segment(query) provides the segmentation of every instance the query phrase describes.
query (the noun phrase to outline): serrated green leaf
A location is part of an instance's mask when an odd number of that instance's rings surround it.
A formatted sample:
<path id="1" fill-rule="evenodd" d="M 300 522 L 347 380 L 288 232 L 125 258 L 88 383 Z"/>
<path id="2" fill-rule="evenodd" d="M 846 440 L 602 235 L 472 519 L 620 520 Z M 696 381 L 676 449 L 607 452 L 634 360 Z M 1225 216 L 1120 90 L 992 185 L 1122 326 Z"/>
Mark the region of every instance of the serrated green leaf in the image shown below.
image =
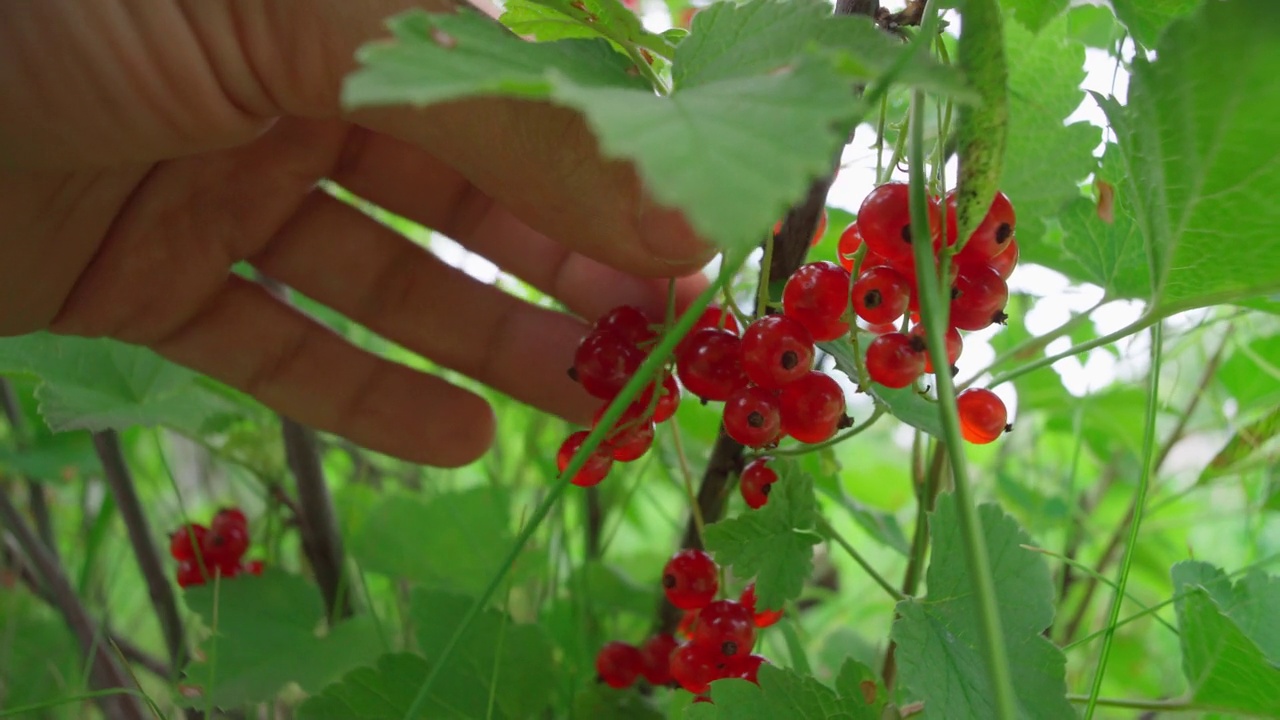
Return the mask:
<path id="1" fill-rule="evenodd" d="M 1079 84 L 1084 80 L 1085 47 L 1069 35 L 1066 17 L 1058 17 L 1037 35 L 1016 23 L 1005 23 L 1006 54 L 1017 59 L 1009 64 L 1010 101 L 1008 139 L 1001 187 L 1016 208 L 1018 218 L 1017 233 L 1022 260 L 1070 273 L 1075 261 L 1064 260 L 1061 248 L 1042 242 L 1046 232 L 1045 222 L 1057 215 L 1063 205 L 1080 197 L 1079 185 L 1098 165 L 1092 153 L 1101 140 L 1101 130 L 1085 122 L 1063 125 L 1085 98 Z"/>
<path id="2" fill-rule="evenodd" d="M 238 413 L 238 406 L 201 385 L 197 374 L 164 359 L 150 350 L 112 340 L 61 336 L 43 332 L 0 339 L 0 373 L 32 373 L 43 381 L 36 391 L 41 413 L 49 427 L 57 432 L 79 429 L 95 431 L 160 425 L 191 434 L 200 432 L 206 423 L 222 415 Z"/>
<path id="3" fill-rule="evenodd" d="M 405 495 L 391 495 L 381 500 L 351 539 L 351 553 L 365 569 L 429 586 L 479 594 L 502 563 L 514 540 L 508 521 L 507 502 L 503 493 L 489 488 L 478 488 L 469 491 L 439 495 L 427 501 Z"/>
<path id="4" fill-rule="evenodd" d="M 1203 470 L 1198 480 L 1202 483 L 1224 475 L 1239 471 L 1241 464 L 1272 443 L 1280 432 L 1280 408 L 1274 408 L 1264 416 L 1236 430 L 1228 441 Z"/>
<path id="5" fill-rule="evenodd" d="M 1141 232 L 1134 220 L 1126 194 L 1128 187 L 1110 185 L 1111 194 L 1108 220 L 1100 217 L 1099 200 L 1079 197 L 1066 204 L 1061 210 L 1059 221 L 1063 234 L 1062 243 L 1065 253 L 1077 261 L 1082 271 L 1071 275 L 1098 285 L 1114 298 L 1150 298 L 1152 293 L 1152 281 Z M 1111 144 L 1104 159 L 1103 174 L 1110 178 L 1118 174 L 1113 168 L 1119 164 L 1119 150 Z"/>
<path id="6" fill-rule="evenodd" d="M 14 474 L 40 481 L 56 481 L 65 479 L 68 471 L 83 475 L 100 471 L 101 466 L 88 433 L 80 432 L 68 432 L 52 434 L 41 434 L 24 447 L 6 446 L 0 447 L 0 468 Z"/>
<path id="7" fill-rule="evenodd" d="M 1273 81 L 1280 72 L 1280 5 L 1263 0 L 1207 3 L 1197 14 L 1170 25 L 1158 47 L 1158 59 L 1151 61 L 1135 59 L 1126 107 L 1106 98 L 1099 99 L 1121 142 L 1136 220 L 1144 236 L 1155 287 L 1154 301 L 1161 314 L 1277 291 L 1280 286 L 1280 244 L 1274 242 L 1275 227 L 1280 226 L 1280 206 L 1269 200 L 1280 192 L 1280 129 L 1270 120 L 1280 109 L 1280 85 Z"/>
<path id="8" fill-rule="evenodd" d="M 880 676 L 862 663 L 849 658 L 842 665 L 835 681 L 835 689 L 844 702 L 845 706 L 855 720 L 881 720 L 883 711 L 889 700 L 889 695 Z"/>
<path id="9" fill-rule="evenodd" d="M 895 417 L 905 423 L 935 437 L 942 438 L 944 434 L 937 404 L 920 395 L 913 387 L 894 389 L 872 382 L 869 387 L 863 388 Z M 858 376 L 857 366 L 852 343 L 842 340 L 818 343 L 818 347 L 833 358 L 837 368 L 856 383 Z M 864 346 L 872 337 L 864 333 L 859 339 Z"/>
<path id="10" fill-rule="evenodd" d="M 860 685 L 865 677 L 875 678 L 866 667 L 849 660 L 842 668 L 837 685 L 841 695 L 811 677 L 766 664 L 759 669 L 759 686 L 742 680 L 730 679 L 712 682 L 710 691 L 714 704 L 694 704 L 685 710 L 685 720 L 818 720 L 880 720 L 885 698 L 882 687 L 869 704 Z"/>
<path id="11" fill-rule="evenodd" d="M 402 720 L 413 702 L 417 687 L 429 667 L 422 657 L 408 653 L 395 653 L 381 656 L 377 661 L 377 667 L 365 667 L 354 670 L 303 703 L 298 709 L 298 720 Z M 449 714 L 447 709 L 434 716 L 444 720 L 462 720 L 463 716 Z"/>
<path id="12" fill-rule="evenodd" d="M 510 719 L 541 717 L 550 699 L 556 678 L 556 668 L 550 643 L 543 628 L 536 625 L 516 623 L 497 611 L 490 609 L 482 612 L 469 627 L 442 668 L 433 687 L 432 701 L 459 713 L 461 717 L 485 717 L 492 697 L 494 706 Z M 429 663 L 442 656 L 444 649 L 473 602 L 471 597 L 433 590 L 419 590 L 412 595 L 411 611 L 420 648 Z M 413 682 L 415 687 L 421 683 L 420 677 Z"/>
<path id="13" fill-rule="evenodd" d="M 580 692 L 574 699 L 573 716 L 580 718 L 607 718 L 611 720 L 664 720 L 667 716 L 655 708 L 652 702 L 632 689 L 617 690 L 602 683 L 595 683 Z"/>
<path id="14" fill-rule="evenodd" d="M 1089 47 L 1101 49 L 1110 49 L 1124 36 L 1125 31 L 1109 7 L 1098 5 L 1083 5 L 1072 8 L 1068 13 L 1069 35 Z"/>
<path id="15" fill-rule="evenodd" d="M 617 0 L 509 0 L 503 6 L 502 22 L 520 35 L 529 35 L 543 42 L 571 38 L 606 38 L 618 44 L 649 48 L 669 58 L 674 49 L 674 44 L 660 35 L 647 31 L 634 13 Z"/>
<path id="16" fill-rule="evenodd" d="M 189 589 L 185 592 L 187 605 L 200 616 L 213 635 L 200 645 L 205 660 L 188 665 L 186 683 L 197 687 L 217 705 L 236 706 L 270 700 L 286 683 L 295 682 L 312 693 L 351 669 L 372 662 L 382 649 L 372 617 L 356 617 L 333 626 L 322 638 L 317 631 L 323 625 L 324 609 L 317 588 L 299 577 L 271 570 L 260 577 L 243 576 Z M 186 698 L 195 707 L 205 702 L 204 697 Z"/>
<path id="17" fill-rule="evenodd" d="M 1070 0 L 1002 0 L 1001 5 L 1008 9 L 1019 22 L 1027 28 L 1034 32 L 1038 31 L 1060 14 L 1070 4 Z"/>
<path id="18" fill-rule="evenodd" d="M 1280 581 L 1256 571 L 1245 580 L 1233 587 L 1220 570 L 1200 562 L 1183 562 L 1173 567 L 1174 593 L 1179 596 L 1176 605 L 1183 655 L 1183 666 L 1194 701 L 1217 708 L 1270 716 L 1280 704 L 1280 624 L 1273 611 L 1280 600 Z"/>
<path id="19" fill-rule="evenodd" d="M 1166 27 L 1175 20 L 1189 14 L 1199 6 L 1202 0 L 1111 0 L 1115 13 L 1128 29 L 1130 34 L 1140 43 L 1147 47 L 1154 47 Z"/>
<path id="20" fill-rule="evenodd" d="M 983 637 L 958 525 L 955 499 L 949 494 L 942 495 L 930 520 L 932 529 L 931 558 L 927 576 L 928 596 L 898 603 L 899 619 L 894 622 L 892 634 L 898 645 L 898 659 L 902 682 L 924 701 L 923 718 L 988 720 L 996 715 L 993 687 L 980 646 Z M 1031 542 L 1025 531 L 996 505 L 986 504 L 979 507 L 984 541 L 990 557 L 998 607 L 1021 718 L 1050 719 L 1077 717 L 1066 699 L 1065 656 L 1040 633 L 1052 623 L 1054 591 L 1049 570 L 1041 556 L 1020 546 Z"/>
<path id="21" fill-rule="evenodd" d="M 1231 353 L 1223 363 L 1216 377 L 1243 409 L 1272 407 L 1280 402 L 1280 336 L 1271 336 L 1258 339 L 1239 347 Z"/>
<path id="22" fill-rule="evenodd" d="M 812 572 L 813 546 L 821 540 L 814 530 L 816 507 L 812 477 L 797 470 L 793 463 L 783 461 L 773 464 L 780 478 L 772 487 L 768 504 L 757 510 L 749 510 L 738 516 L 707 526 L 704 532 L 705 544 L 721 565 L 731 566 L 739 577 L 755 577 L 758 609 L 781 609 L 785 602 L 799 596 L 805 581 Z"/>

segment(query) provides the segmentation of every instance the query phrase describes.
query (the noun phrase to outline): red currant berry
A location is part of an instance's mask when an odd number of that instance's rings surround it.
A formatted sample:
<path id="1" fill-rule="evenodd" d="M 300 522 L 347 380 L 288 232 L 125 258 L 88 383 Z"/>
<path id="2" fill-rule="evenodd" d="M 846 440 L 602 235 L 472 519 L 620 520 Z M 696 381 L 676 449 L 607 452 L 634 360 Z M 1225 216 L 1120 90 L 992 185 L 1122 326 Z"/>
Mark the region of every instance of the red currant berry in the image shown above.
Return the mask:
<path id="1" fill-rule="evenodd" d="M 643 668 L 644 659 L 639 649 L 627 643 L 615 641 L 606 644 L 599 652 L 594 663 L 599 679 L 614 688 L 626 688 L 633 684 Z"/>
<path id="2" fill-rule="evenodd" d="M 170 554 L 176 560 L 194 560 L 196 555 L 196 549 L 204 545 L 204 539 L 208 531 L 205 526 L 193 523 L 182 527 L 170 534 Z M 195 543 L 191 542 L 194 535 Z"/>
<path id="3" fill-rule="evenodd" d="M 208 570 L 218 569 L 228 574 L 238 566 L 240 559 L 248 549 L 249 537 L 245 527 L 235 523 L 217 523 L 217 517 L 204 537 L 201 549 Z"/>
<path id="4" fill-rule="evenodd" d="M 653 685 L 658 686 L 666 685 L 672 682 L 670 671 L 670 656 L 679 644 L 671 634 L 662 633 L 651 637 L 641 646 L 640 650 L 643 660 L 641 672 L 647 681 Z"/>
<path id="5" fill-rule="evenodd" d="M 819 342 L 837 339 L 847 333 L 849 324 L 845 318 L 849 302 L 851 279 L 850 273 L 834 263 L 820 261 L 802 266 L 788 279 L 783 292 L 784 313 L 800 322 L 809 332 L 814 341 Z"/>
<path id="6" fill-rule="evenodd" d="M 745 657 L 729 659 L 725 669 L 726 677 L 742 679 L 758 685 L 758 674 L 760 666 L 768 662 L 762 655 L 753 654 Z"/>
<path id="7" fill-rule="evenodd" d="M 811 372 L 802 378 L 786 386 L 780 391 L 779 402 L 783 429 L 790 436 L 804 443 L 819 443 L 831 438 L 846 421 L 845 411 L 846 405 L 843 391 L 834 379 L 820 372 Z"/>
<path id="8" fill-rule="evenodd" d="M 741 347 L 742 367 L 751 381 L 762 388 L 777 389 L 803 376 L 812 368 L 814 357 L 814 344 L 810 334 L 803 324 L 789 316 L 776 314 L 762 317 L 751 324 L 742 336 Z"/>
<path id="9" fill-rule="evenodd" d="M 739 484 L 740 493 L 749 507 L 753 509 L 758 509 L 766 504 L 773 484 L 779 480 L 778 473 L 768 466 L 769 457 L 760 457 L 748 463 L 742 472 Z"/>
<path id="10" fill-rule="evenodd" d="M 714 648 L 724 657 L 745 656 L 750 654 L 755 641 L 755 626 L 751 611 L 739 602 L 728 600 L 719 600 L 711 603 L 701 609 L 698 625 L 694 629 L 692 643 L 709 648 Z"/>
<path id="11" fill-rule="evenodd" d="M 908 184 L 903 183 L 887 183 L 876 188 L 866 196 L 858 212 L 857 223 L 863 240 L 871 250 L 891 261 L 900 259 L 909 263 L 913 256 Z M 935 249 L 940 245 L 941 214 L 936 204 L 931 202 L 928 209 L 929 221 Z"/>
<path id="12" fill-rule="evenodd" d="M 783 609 L 757 611 L 757 600 L 754 581 L 746 587 L 740 597 L 739 602 L 752 613 L 754 625 L 758 628 L 765 628 L 777 623 L 783 615 Z"/>
<path id="13" fill-rule="evenodd" d="M 644 353 L 621 335 L 611 332 L 595 332 L 583 339 L 576 350 L 573 370 L 575 378 L 590 395 L 601 399 L 610 400 L 620 391 L 644 360 Z"/>
<path id="14" fill-rule="evenodd" d="M 736 391 L 725 401 L 723 420 L 726 434 L 744 446 L 758 448 L 776 444 L 782 435 L 778 401 L 774 392 L 754 386 L 746 386 Z"/>
<path id="15" fill-rule="evenodd" d="M 243 512 L 237 508 L 232 507 L 220 509 L 211 520 L 210 529 L 216 532 L 228 527 L 238 527 L 247 529 L 248 525 L 247 518 Z"/>
<path id="16" fill-rule="evenodd" d="M 949 364 L 953 367 L 963 352 L 963 340 L 959 331 L 954 327 L 948 327 L 945 338 L 946 347 Z M 934 373 L 933 366 L 927 348 L 926 328 L 922 323 L 918 323 L 909 330 L 911 335 L 919 338 L 926 348 L 924 367 L 924 373 Z"/>
<path id="17" fill-rule="evenodd" d="M 1007 250 L 1008 242 L 1013 239 L 1016 219 L 1013 207 L 1004 193 L 998 190 L 984 217 L 957 256 L 957 260 L 963 264 L 984 264 Z M 947 228 L 948 244 L 955 244 L 958 232 L 955 193 L 953 191 L 946 196 Z"/>
<path id="18" fill-rule="evenodd" d="M 654 423 L 642 415 L 644 409 L 632 404 L 615 424 L 612 431 L 607 437 L 605 443 L 613 460 L 621 462 L 631 462 L 643 456 L 653 444 L 655 431 Z M 593 422 L 593 427 L 598 425 L 601 417 L 608 407 L 607 403 L 599 408 Z"/>
<path id="19" fill-rule="evenodd" d="M 688 338 L 688 344 L 677 358 L 677 371 L 680 380 L 689 391 L 702 399 L 712 401 L 724 401 L 737 389 L 747 384 L 748 379 L 742 367 L 740 348 L 741 342 L 738 336 L 727 330 L 712 328 L 704 328 Z"/>
<path id="20" fill-rule="evenodd" d="M 874 267 L 863 272 L 854 283 L 852 287 L 852 300 L 854 309 L 858 316 L 867 322 L 872 324 L 891 323 L 901 317 L 907 310 L 912 292 L 911 284 L 901 274 L 889 267 Z"/>
<path id="21" fill-rule="evenodd" d="M 675 414 L 680 402 L 680 390 L 674 376 L 669 373 L 664 373 L 659 396 L 653 406 L 653 421 L 658 424 L 665 421 Z M 652 384 L 641 396 L 639 403 L 643 408 L 649 408 L 652 390 Z"/>
<path id="22" fill-rule="evenodd" d="M 837 248 L 837 257 L 840 265 L 849 272 L 853 272 L 853 257 L 863 243 L 856 221 L 846 227 L 842 232 L 839 238 Z"/>
<path id="23" fill-rule="evenodd" d="M 264 563 L 260 560 L 256 560 L 248 562 L 244 567 L 244 571 L 254 576 L 261 576 L 264 570 Z"/>
<path id="24" fill-rule="evenodd" d="M 571 480 L 572 484 L 582 487 L 589 487 L 597 484 L 602 481 L 611 468 L 614 461 L 608 450 L 602 446 L 594 451 L 584 464 L 578 471 Z M 563 473 L 576 453 L 582 445 L 589 433 L 585 430 L 573 433 L 564 441 L 557 454 L 557 463 L 558 471 Z"/>
<path id="25" fill-rule="evenodd" d="M 980 330 L 1004 319 L 1003 311 L 1008 299 L 1008 289 L 1004 280 L 1000 278 L 996 271 L 987 266 L 967 266 L 958 273 L 952 286 L 950 310 L 950 324 L 958 329 L 970 331 Z"/>
<path id="26" fill-rule="evenodd" d="M 715 305 L 710 305 L 703 311 L 686 336 L 685 341 L 696 332 L 702 329 L 711 328 L 725 329 L 736 335 L 740 334 L 740 326 L 733 313 Z"/>
<path id="27" fill-rule="evenodd" d="M 691 642 L 678 646 L 670 656 L 670 671 L 672 678 L 690 693 L 701 694 L 708 690 L 711 682 L 723 677 L 725 661 L 717 649 L 703 647 Z"/>
<path id="28" fill-rule="evenodd" d="M 592 334 L 605 333 L 614 333 L 634 345 L 640 346 L 656 338 L 656 333 L 653 329 L 651 320 L 639 308 L 628 305 L 622 305 L 614 308 L 596 320 L 592 327 Z"/>
<path id="29" fill-rule="evenodd" d="M 666 564 L 663 571 L 662 584 L 667 598 L 675 607 L 685 610 L 696 610 L 705 606 L 713 600 L 718 589 L 718 569 L 715 563 L 707 553 L 696 549 L 685 549 L 676 553 Z"/>
<path id="30" fill-rule="evenodd" d="M 975 444 L 986 444 L 992 442 L 1008 429 L 1007 409 L 1002 400 L 988 389 L 971 388 L 960 393 L 957 397 L 957 402 L 962 434 L 965 440 Z"/>
<path id="31" fill-rule="evenodd" d="M 176 579 L 180 587 L 184 588 L 201 585 L 205 584 L 205 579 L 200 570 L 199 564 L 193 559 L 185 559 L 178 562 Z"/>
<path id="32" fill-rule="evenodd" d="M 910 385 L 923 374 L 925 361 L 924 344 L 922 339 L 898 332 L 877 336 L 868 346 L 866 353 L 866 367 L 871 380 L 890 388 L 903 388 Z"/>
<path id="33" fill-rule="evenodd" d="M 989 260 L 987 264 L 1003 279 L 1007 281 L 1016 267 L 1019 259 L 1019 250 L 1016 238 L 1010 238 L 1004 251 Z"/>

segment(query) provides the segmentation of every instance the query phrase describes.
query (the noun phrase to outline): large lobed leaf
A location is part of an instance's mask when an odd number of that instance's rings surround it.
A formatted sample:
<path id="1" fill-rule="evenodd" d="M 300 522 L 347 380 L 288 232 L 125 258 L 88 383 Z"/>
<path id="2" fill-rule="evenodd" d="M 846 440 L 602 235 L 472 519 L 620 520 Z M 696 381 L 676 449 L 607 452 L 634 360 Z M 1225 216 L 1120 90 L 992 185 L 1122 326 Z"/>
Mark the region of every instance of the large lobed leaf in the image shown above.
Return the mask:
<path id="1" fill-rule="evenodd" d="M 981 645 L 984 641 L 978 617 L 978 605 L 967 569 L 954 498 L 950 494 L 939 496 L 937 508 L 930 519 L 932 529 L 931 558 L 927 576 L 927 597 L 900 602 L 892 636 L 899 646 L 897 655 L 903 683 L 924 700 L 923 718 L 988 720 L 996 716 L 993 687 Z M 1076 717 L 1066 698 L 1065 659 L 1061 651 L 1040 634 L 1053 620 L 1053 589 L 1047 565 L 1039 555 L 1020 546 L 1031 542 L 1025 532 L 995 504 L 985 504 L 979 509 L 996 591 L 996 597 L 1021 718 L 1044 720 Z"/>
<path id="2" fill-rule="evenodd" d="M 1173 21 L 1188 14 L 1201 4 L 1202 0 L 1110 0 L 1116 14 L 1137 41 L 1148 47 L 1153 47 L 1164 29 Z"/>
<path id="3" fill-rule="evenodd" d="M 302 704 L 297 711 L 299 720 L 401 720 L 412 705 L 417 686 L 429 668 L 423 657 L 408 653 L 391 653 L 378 658 L 376 667 L 364 667 L 354 670 Z M 451 715 L 446 712 L 435 717 L 445 718 L 462 718 L 458 715 Z"/>
<path id="4" fill-rule="evenodd" d="M 872 382 L 864 389 L 883 407 L 901 421 L 937 438 L 944 437 L 938 403 L 923 396 L 912 387 L 894 389 Z M 856 383 L 858 378 L 857 361 L 852 343 L 843 339 L 818 344 L 821 349 L 833 358 L 837 368 Z M 861 339 L 864 348 L 873 336 L 863 332 Z"/>
<path id="5" fill-rule="evenodd" d="M 769 665 L 761 666 L 759 673 L 759 686 L 736 678 L 712 682 L 711 694 L 714 704 L 694 704 L 685 710 L 684 720 L 812 720 L 881 720 L 888 697 L 883 686 L 868 667 L 849 659 L 842 667 L 836 681 L 836 689 L 832 690 L 811 677 Z"/>
<path id="6" fill-rule="evenodd" d="M 812 477 L 798 470 L 792 462 L 781 461 L 773 465 L 780 479 L 773 484 L 768 503 L 758 510 L 749 510 L 738 516 L 707 526 L 703 534 L 707 548 L 721 565 L 731 566 L 739 577 L 755 577 L 758 607 L 762 609 L 781 609 L 785 601 L 798 597 L 805 581 L 812 572 L 813 545 L 821 541 L 814 529 L 816 520 L 816 503 Z"/>
<path id="7" fill-rule="evenodd" d="M 533 37 L 543 42 L 571 38 L 605 38 L 621 45 L 644 47 L 669 56 L 674 49 L 670 42 L 660 35 L 645 30 L 639 18 L 618 0 L 508 0 L 503 6 L 501 21 L 515 32 Z"/>
<path id="8" fill-rule="evenodd" d="M 1127 107 L 1110 98 L 1099 98 L 1118 136 L 1126 170 L 1126 187 L 1145 245 L 1157 309 L 1162 314 L 1274 292 L 1280 288 L 1280 243 L 1275 242 L 1276 227 L 1280 227 L 1280 205 L 1273 200 L 1280 191 L 1280 129 L 1273 120 L 1280 112 L 1280 85 L 1273 80 L 1280 72 L 1280 5 L 1266 0 L 1239 0 L 1206 3 L 1197 14 L 1170 24 L 1158 45 L 1156 60 L 1134 60 Z"/>

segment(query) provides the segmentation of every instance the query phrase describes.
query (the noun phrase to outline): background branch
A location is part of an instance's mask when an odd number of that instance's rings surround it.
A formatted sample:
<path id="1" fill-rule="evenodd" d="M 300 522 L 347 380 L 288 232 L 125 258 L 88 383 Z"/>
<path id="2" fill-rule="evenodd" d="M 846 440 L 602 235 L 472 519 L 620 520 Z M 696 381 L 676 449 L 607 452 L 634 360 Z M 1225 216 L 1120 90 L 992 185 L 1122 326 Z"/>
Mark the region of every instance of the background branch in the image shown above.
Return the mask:
<path id="1" fill-rule="evenodd" d="M 55 557 L 59 555 L 50 512 L 43 487 L 35 479 L 23 476 L 27 489 L 29 510 L 35 522 L 38 535 Z M 20 450 L 26 449 L 29 442 L 29 429 L 13 388 L 7 378 L 0 377 L 0 404 L 11 427 L 15 447 Z"/>

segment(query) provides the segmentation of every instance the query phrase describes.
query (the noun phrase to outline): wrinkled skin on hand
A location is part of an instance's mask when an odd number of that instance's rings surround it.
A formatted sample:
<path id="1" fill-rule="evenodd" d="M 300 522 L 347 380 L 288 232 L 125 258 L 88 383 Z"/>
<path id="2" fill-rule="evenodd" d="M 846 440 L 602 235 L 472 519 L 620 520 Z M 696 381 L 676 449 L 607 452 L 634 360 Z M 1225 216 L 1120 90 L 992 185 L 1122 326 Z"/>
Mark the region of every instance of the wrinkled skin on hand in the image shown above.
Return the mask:
<path id="1" fill-rule="evenodd" d="M 630 165 L 603 161 L 580 116 L 545 104 L 492 100 L 343 114 L 338 97 L 358 45 L 384 35 L 383 18 L 410 7 L 446 10 L 445 0 L 281 0 L 265 3 L 248 0 L 21 0 L 0 5 L 0 318 L 0 336 L 44 330 L 137 343 L 250 394 L 285 415 L 406 460 L 449 466 L 469 462 L 492 442 L 493 414 L 482 398 L 435 377 L 366 353 L 231 268 L 240 261 L 398 344 L 535 406 L 583 422 L 596 404 L 564 375 L 586 321 L 623 302 L 661 310 L 668 277 L 694 274 L 710 255 L 679 214 L 649 203 Z M 561 301 L 575 316 L 535 307 L 462 273 L 316 187 L 325 178 L 384 208 L 437 230 Z M 696 273 L 678 283 L 678 297 L 685 301 L 705 284 Z"/>

